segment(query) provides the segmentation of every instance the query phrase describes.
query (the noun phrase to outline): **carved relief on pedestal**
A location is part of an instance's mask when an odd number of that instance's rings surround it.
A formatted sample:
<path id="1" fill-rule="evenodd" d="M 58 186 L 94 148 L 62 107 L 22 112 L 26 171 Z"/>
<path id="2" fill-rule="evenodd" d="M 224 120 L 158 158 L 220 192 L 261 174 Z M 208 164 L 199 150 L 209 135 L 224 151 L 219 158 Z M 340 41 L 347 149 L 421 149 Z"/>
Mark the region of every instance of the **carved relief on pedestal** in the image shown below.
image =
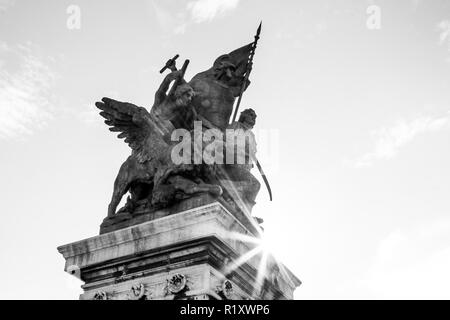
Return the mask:
<path id="1" fill-rule="evenodd" d="M 221 296 L 227 300 L 233 300 L 233 299 L 235 295 L 233 283 L 230 280 L 226 279 L 225 279 L 222 284 L 221 286 L 216 287 L 216 292 Z"/>
<path id="2" fill-rule="evenodd" d="M 225 280 L 222 285 L 222 292 L 225 297 L 229 300 L 231 300 L 234 294 L 234 291 L 232 282 L 228 280 Z"/>
<path id="3" fill-rule="evenodd" d="M 177 294 L 179 293 L 186 288 L 186 284 L 187 280 L 185 275 L 177 273 L 167 280 L 167 291 L 171 294 Z"/>
<path id="4" fill-rule="evenodd" d="M 107 293 L 104 291 L 99 291 L 95 293 L 93 297 L 93 300 L 109 300 L 108 297 Z"/>
<path id="5" fill-rule="evenodd" d="M 137 284 L 131 287 L 131 292 L 132 293 L 128 294 L 128 299 L 131 300 L 148 300 L 151 295 L 151 293 L 147 290 L 145 288 L 144 284 L 140 283 L 142 284 Z"/>

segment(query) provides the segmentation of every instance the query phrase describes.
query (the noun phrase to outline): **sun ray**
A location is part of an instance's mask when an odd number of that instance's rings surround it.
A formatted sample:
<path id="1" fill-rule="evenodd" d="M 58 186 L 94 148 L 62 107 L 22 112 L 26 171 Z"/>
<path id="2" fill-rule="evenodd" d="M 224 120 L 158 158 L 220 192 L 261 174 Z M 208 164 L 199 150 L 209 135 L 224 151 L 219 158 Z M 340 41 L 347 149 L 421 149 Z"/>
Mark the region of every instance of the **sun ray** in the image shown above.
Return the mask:
<path id="1" fill-rule="evenodd" d="M 232 261 L 226 266 L 224 270 L 224 274 L 225 276 L 229 274 L 248 261 L 262 251 L 262 247 L 261 246 L 257 246 L 243 255 L 238 258 L 237 260 L 233 261 Z"/>
<path id="2" fill-rule="evenodd" d="M 251 213 L 248 208 L 244 201 L 239 194 L 238 190 L 237 189 L 234 185 L 227 172 L 221 167 L 218 168 L 223 176 L 226 177 L 225 181 L 222 181 L 222 183 L 227 185 L 228 186 L 227 190 L 230 195 L 235 203 L 237 204 L 239 208 L 244 214 L 248 216 L 251 223 L 260 236 L 262 235 L 262 231 L 260 226 L 259 225 L 251 215 Z"/>
<path id="3" fill-rule="evenodd" d="M 254 236 L 252 236 L 236 232 L 229 232 L 228 234 L 228 238 L 231 239 L 258 245 L 261 245 L 261 239 Z"/>
<path id="4" fill-rule="evenodd" d="M 269 254 L 269 252 L 263 249 L 262 251 L 262 255 L 259 266 L 257 271 L 257 275 L 255 284 L 254 286 L 252 295 L 260 291 L 262 286 L 263 286 L 263 281 L 266 275 L 267 267 L 267 261 Z"/>

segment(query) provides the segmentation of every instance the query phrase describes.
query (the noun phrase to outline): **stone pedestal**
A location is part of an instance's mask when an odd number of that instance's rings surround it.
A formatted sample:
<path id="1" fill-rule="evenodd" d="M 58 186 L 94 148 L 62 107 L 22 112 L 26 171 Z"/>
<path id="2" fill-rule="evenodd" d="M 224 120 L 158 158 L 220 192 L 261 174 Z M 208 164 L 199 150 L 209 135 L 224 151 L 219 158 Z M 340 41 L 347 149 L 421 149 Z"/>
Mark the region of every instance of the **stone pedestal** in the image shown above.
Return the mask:
<path id="1" fill-rule="evenodd" d="M 264 256 L 256 244 L 241 239 L 246 237 L 258 238 L 259 227 L 251 217 L 243 216 L 237 217 L 217 201 L 109 232 L 87 239 L 61 246 L 57 249 L 66 259 L 65 270 L 77 273 L 85 283 L 82 287 L 84 292 L 79 299 L 292 299 L 294 289 L 302 283 L 286 268 L 270 256 Z M 261 273 L 261 258 L 267 266 L 266 272 Z"/>

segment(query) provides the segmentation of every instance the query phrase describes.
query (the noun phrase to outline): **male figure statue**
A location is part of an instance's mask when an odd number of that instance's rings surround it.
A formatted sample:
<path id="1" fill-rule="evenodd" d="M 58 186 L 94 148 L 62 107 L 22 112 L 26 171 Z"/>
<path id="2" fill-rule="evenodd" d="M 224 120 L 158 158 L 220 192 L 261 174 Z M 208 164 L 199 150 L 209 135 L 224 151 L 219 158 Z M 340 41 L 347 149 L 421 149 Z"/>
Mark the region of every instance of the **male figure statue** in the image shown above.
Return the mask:
<path id="1" fill-rule="evenodd" d="M 231 203 L 236 203 L 241 210 L 248 213 L 250 212 L 255 203 L 255 199 L 260 189 L 260 182 L 252 175 L 250 171 L 253 167 L 253 163 L 256 162 L 256 140 L 252 130 L 256 122 L 256 114 L 253 109 L 246 109 L 240 113 L 239 120 L 229 125 L 227 129 L 225 148 L 227 156 L 225 165 L 218 170 L 219 180 L 227 192 L 229 199 Z M 232 159 L 228 158 L 230 148 L 234 150 Z"/>

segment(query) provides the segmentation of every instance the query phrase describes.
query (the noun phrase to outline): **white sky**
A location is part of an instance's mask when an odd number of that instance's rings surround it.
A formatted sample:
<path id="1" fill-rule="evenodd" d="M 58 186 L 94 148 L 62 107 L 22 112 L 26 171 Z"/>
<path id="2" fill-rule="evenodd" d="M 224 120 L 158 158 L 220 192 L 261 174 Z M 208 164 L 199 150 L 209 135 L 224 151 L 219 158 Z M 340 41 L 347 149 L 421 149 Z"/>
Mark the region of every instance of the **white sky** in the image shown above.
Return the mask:
<path id="1" fill-rule="evenodd" d="M 266 191 L 262 188 L 253 213 L 265 219 L 265 227 L 279 257 L 304 282 L 294 295 L 298 299 L 323 298 L 450 298 L 450 87 L 450 2 L 446 0 L 424 1 L 417 0 L 375 1 L 350 0 L 272 1 L 249 0 L 133 1 L 42 0 L 30 1 L 0 0 L 0 185 L 2 220 L 0 228 L 0 270 L 3 277 L 0 298 L 55 299 L 77 299 L 80 289 L 63 270 L 64 260 L 56 250 L 57 246 L 96 235 L 106 212 L 118 168 L 130 153 L 127 146 L 110 133 L 97 114 L 93 103 L 106 96 L 148 107 L 162 78 L 158 72 L 167 59 L 178 53 L 191 61 L 186 78 L 210 67 L 215 58 L 251 41 L 259 21 L 263 19 L 263 30 L 255 58 L 251 85 L 244 96 L 242 108 L 251 107 L 258 113 L 257 132 L 271 132 L 276 137 L 267 152 L 262 151 L 259 156 L 272 185 L 275 200 L 269 203 Z M 66 9 L 73 3 L 81 8 L 81 30 L 68 30 Z M 381 30 L 369 30 L 366 25 L 368 6 L 375 4 L 381 9 Z"/>

